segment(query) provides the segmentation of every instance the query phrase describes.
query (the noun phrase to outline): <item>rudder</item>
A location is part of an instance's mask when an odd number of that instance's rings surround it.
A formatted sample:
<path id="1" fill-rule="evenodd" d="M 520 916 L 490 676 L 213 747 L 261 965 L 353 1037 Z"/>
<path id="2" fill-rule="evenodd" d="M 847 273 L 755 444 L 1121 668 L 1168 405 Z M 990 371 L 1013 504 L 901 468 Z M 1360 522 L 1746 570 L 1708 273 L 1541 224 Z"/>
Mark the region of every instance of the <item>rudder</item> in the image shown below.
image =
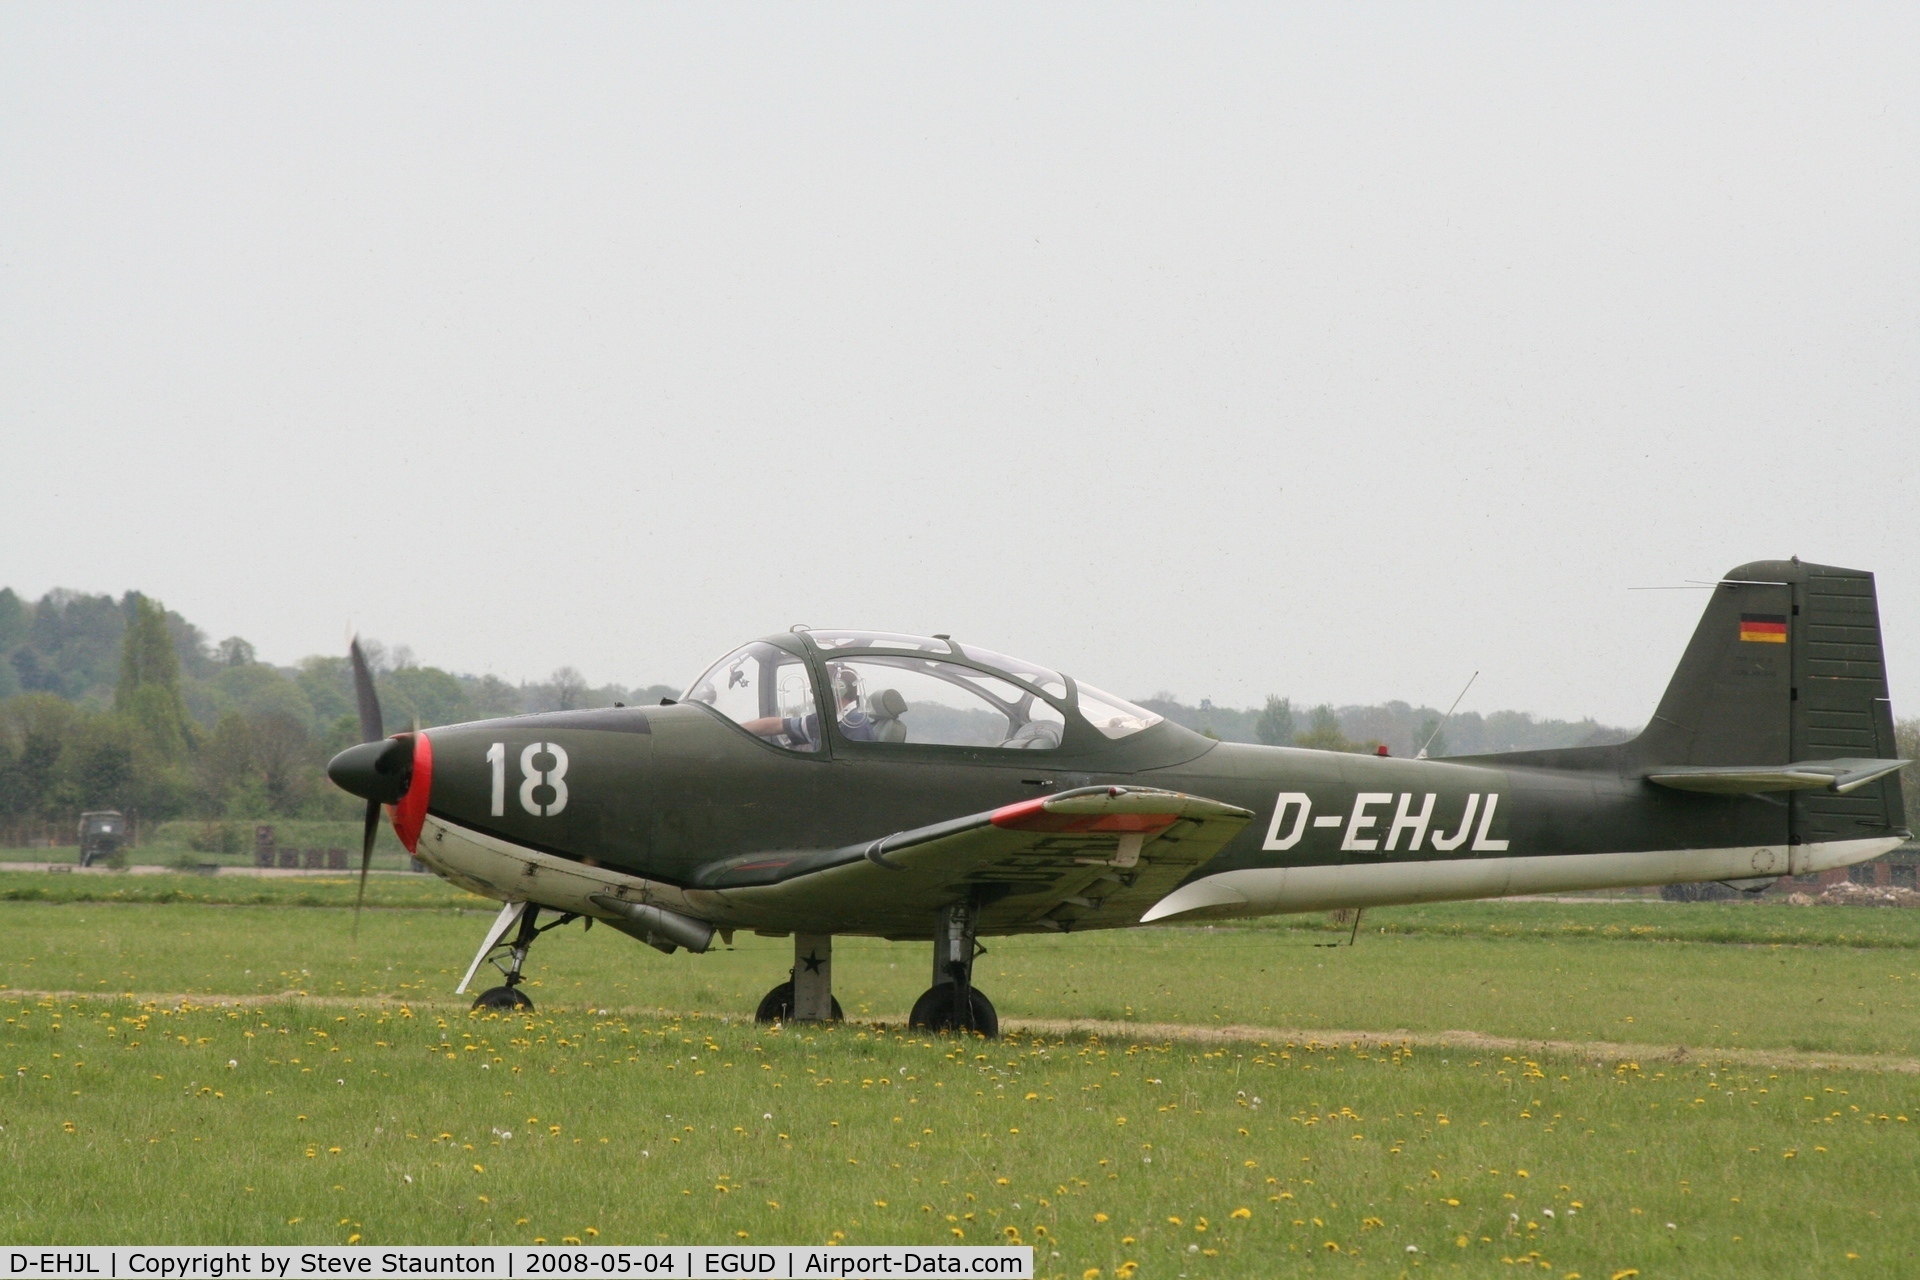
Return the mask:
<path id="1" fill-rule="evenodd" d="M 1725 767 L 1756 768 L 1842 759 L 1891 761 L 1896 752 L 1872 573 L 1793 560 L 1752 562 L 1732 570 L 1718 584 L 1651 722 L 1625 752 L 1639 769 Z M 1839 791 L 1795 791 L 1789 796 L 1791 840 L 1797 844 L 1873 837 L 1906 828 L 1897 773 Z"/>

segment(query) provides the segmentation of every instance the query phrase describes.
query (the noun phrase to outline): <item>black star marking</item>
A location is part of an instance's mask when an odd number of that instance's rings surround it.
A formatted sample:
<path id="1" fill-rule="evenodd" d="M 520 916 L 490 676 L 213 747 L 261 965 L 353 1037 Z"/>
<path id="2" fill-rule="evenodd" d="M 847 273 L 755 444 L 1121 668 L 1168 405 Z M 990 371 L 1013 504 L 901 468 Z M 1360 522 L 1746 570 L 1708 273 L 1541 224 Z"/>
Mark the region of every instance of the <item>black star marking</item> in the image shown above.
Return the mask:
<path id="1" fill-rule="evenodd" d="M 822 971 L 822 967 L 826 961 L 815 953 L 811 953 L 801 959 L 809 973 L 818 973 Z"/>

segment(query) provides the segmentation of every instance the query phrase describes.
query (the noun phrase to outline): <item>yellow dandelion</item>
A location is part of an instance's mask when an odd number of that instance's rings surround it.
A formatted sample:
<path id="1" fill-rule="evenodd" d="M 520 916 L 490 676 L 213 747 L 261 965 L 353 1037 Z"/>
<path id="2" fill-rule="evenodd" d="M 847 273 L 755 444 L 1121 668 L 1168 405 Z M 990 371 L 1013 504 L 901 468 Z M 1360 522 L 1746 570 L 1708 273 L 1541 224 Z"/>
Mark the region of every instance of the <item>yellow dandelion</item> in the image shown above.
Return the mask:
<path id="1" fill-rule="evenodd" d="M 1103 1224 L 1109 1221 L 1109 1215 L 1099 1212 L 1094 1215 L 1094 1222 Z"/>
<path id="2" fill-rule="evenodd" d="M 354 1232 L 348 1238 L 347 1243 L 351 1245 L 359 1243 L 362 1237 L 360 1233 Z"/>
<path id="3" fill-rule="evenodd" d="M 472 1166 L 474 1173 L 484 1173 L 485 1169 L 483 1165 L 477 1163 Z"/>
<path id="4" fill-rule="evenodd" d="M 1252 1218 L 1252 1211 L 1248 1208 L 1243 1206 L 1235 1209 L 1230 1215 L 1230 1218 L 1243 1220 Z"/>

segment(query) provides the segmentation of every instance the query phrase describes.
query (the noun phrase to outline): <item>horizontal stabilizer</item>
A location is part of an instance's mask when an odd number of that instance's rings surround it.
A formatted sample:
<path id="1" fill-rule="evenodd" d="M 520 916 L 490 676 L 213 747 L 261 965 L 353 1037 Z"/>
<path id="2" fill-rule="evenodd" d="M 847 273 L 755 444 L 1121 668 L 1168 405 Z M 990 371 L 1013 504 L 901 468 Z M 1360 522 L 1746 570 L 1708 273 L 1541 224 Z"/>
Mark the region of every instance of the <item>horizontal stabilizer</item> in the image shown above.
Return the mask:
<path id="1" fill-rule="evenodd" d="M 1671 789 L 1712 794 L 1730 794 L 1814 790 L 1845 794 L 1905 767 L 1910 761 L 1898 759 L 1837 758 L 1770 766 L 1672 766 L 1648 775 L 1648 781 Z"/>

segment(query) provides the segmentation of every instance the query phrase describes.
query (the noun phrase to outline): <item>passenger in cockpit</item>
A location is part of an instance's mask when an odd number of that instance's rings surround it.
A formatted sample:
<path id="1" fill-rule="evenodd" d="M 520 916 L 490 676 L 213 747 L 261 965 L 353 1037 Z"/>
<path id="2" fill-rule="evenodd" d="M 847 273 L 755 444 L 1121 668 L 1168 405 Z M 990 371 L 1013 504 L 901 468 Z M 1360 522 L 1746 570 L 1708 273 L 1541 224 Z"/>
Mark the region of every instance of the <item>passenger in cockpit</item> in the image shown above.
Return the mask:
<path id="1" fill-rule="evenodd" d="M 874 720 L 861 705 L 858 676 L 852 668 L 841 664 L 828 666 L 828 680 L 836 701 L 838 722 L 842 735 L 851 741 L 870 742 L 879 740 Z M 762 717 L 742 722 L 742 727 L 758 736 L 771 739 L 784 736 L 790 745 L 804 749 L 816 748 L 820 739 L 818 714 L 810 712 L 803 715 Z"/>

